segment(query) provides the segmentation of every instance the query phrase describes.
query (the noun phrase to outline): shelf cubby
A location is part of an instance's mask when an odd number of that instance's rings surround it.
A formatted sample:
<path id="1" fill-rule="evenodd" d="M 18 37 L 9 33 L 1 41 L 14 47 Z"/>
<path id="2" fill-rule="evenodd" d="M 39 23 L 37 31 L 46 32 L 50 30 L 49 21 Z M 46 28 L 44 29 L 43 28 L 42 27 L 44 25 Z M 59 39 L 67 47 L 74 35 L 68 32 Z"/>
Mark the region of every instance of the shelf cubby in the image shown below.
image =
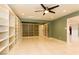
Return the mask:
<path id="1" fill-rule="evenodd" d="M 15 33 L 15 28 L 11 27 L 9 27 L 9 35 L 13 35 L 11 34 Z"/>
<path id="2" fill-rule="evenodd" d="M 7 32 L 8 30 L 8 26 L 2 25 L 0 25 L 0 33 L 3 32 Z"/>
<path id="3" fill-rule="evenodd" d="M 0 55 L 8 54 L 9 48 L 8 50 L 8 46 L 5 46 L 0 53 Z"/>
<path id="4" fill-rule="evenodd" d="M 9 45 L 9 50 L 11 50 L 15 44 L 15 41 L 12 41 Z"/>
<path id="5" fill-rule="evenodd" d="M 9 39 L 8 34 L 7 32 L 2 33 L 1 31 L 0 36 L 0 42 L 1 42 L 7 39 L 8 37 Z"/>
<path id="6" fill-rule="evenodd" d="M 4 47 L 6 44 L 7 46 L 7 39 L 1 42 L 0 43 L 0 49 Z"/>
<path id="7" fill-rule="evenodd" d="M 13 36 L 9 37 L 9 43 L 13 42 L 14 40 L 15 42 L 15 35 L 11 35 Z"/>
<path id="8" fill-rule="evenodd" d="M 8 43 L 8 39 L 5 40 L 1 42 L 0 43 L 0 54 L 4 54 L 8 52 L 8 51 L 9 50 L 5 51 L 6 52 L 2 52 L 7 49 L 6 48 L 8 49 Z"/>

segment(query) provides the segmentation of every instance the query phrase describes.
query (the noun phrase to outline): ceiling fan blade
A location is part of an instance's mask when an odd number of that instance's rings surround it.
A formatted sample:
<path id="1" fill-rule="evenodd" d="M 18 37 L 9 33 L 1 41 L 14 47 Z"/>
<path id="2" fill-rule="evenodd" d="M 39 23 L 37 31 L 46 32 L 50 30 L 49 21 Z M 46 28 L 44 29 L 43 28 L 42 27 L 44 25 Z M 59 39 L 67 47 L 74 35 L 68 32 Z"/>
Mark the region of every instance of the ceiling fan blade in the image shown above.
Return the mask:
<path id="1" fill-rule="evenodd" d="M 50 12 L 55 14 L 55 12 L 53 11 L 48 11 Z"/>
<path id="2" fill-rule="evenodd" d="M 41 5 L 46 11 L 46 7 L 42 4 Z"/>
<path id="3" fill-rule="evenodd" d="M 37 12 L 42 12 L 44 10 L 36 10 L 38 11 L 34 11 Z"/>
<path id="4" fill-rule="evenodd" d="M 42 14 L 45 15 L 45 13 Z"/>
<path id="5" fill-rule="evenodd" d="M 49 10 L 59 7 L 59 5 L 55 5 L 57 6 L 54 6 L 50 8 L 47 9 Z"/>

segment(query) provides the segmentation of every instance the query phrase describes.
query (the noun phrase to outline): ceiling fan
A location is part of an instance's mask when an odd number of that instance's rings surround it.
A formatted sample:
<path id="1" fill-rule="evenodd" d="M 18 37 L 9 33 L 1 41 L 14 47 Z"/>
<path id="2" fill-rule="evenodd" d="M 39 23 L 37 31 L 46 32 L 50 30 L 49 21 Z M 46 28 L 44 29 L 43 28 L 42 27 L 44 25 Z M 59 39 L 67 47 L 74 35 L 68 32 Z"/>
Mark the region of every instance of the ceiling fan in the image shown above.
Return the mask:
<path id="1" fill-rule="evenodd" d="M 54 6 L 49 8 L 43 5 L 44 4 L 39 4 L 42 6 L 43 10 L 38 10 L 34 12 L 44 12 L 43 15 L 46 15 L 44 14 L 51 12 L 49 13 L 54 13 L 55 15 L 55 12 L 51 10 L 60 6 L 58 5 Z"/>

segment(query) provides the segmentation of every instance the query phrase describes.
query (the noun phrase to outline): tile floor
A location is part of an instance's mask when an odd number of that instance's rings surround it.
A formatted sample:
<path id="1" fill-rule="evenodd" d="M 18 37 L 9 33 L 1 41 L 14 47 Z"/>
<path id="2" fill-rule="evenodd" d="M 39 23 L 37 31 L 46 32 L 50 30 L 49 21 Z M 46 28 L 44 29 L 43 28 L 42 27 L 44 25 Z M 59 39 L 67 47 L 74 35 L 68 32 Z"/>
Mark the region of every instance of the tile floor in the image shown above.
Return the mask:
<path id="1" fill-rule="evenodd" d="M 79 54 L 79 44 L 70 45 L 63 41 L 58 40 L 53 38 L 48 38 L 44 37 L 40 38 L 42 37 L 30 37 L 26 38 L 27 37 L 23 38 L 23 39 L 19 44 L 15 44 L 17 45 L 13 47 L 9 54 L 12 55 L 63 55 L 67 54 L 65 55 L 70 54 L 68 55 L 75 54 Z"/>

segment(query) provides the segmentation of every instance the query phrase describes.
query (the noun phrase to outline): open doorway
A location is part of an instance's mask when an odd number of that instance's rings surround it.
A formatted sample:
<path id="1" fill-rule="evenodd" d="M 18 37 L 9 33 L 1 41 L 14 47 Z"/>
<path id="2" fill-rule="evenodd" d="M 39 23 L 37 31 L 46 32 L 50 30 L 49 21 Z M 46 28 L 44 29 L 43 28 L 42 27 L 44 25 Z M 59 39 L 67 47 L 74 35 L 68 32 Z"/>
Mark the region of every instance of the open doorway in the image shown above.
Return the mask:
<path id="1" fill-rule="evenodd" d="M 71 44 L 75 43 L 79 43 L 79 16 L 77 16 L 67 19 L 67 43 L 71 43 Z"/>

